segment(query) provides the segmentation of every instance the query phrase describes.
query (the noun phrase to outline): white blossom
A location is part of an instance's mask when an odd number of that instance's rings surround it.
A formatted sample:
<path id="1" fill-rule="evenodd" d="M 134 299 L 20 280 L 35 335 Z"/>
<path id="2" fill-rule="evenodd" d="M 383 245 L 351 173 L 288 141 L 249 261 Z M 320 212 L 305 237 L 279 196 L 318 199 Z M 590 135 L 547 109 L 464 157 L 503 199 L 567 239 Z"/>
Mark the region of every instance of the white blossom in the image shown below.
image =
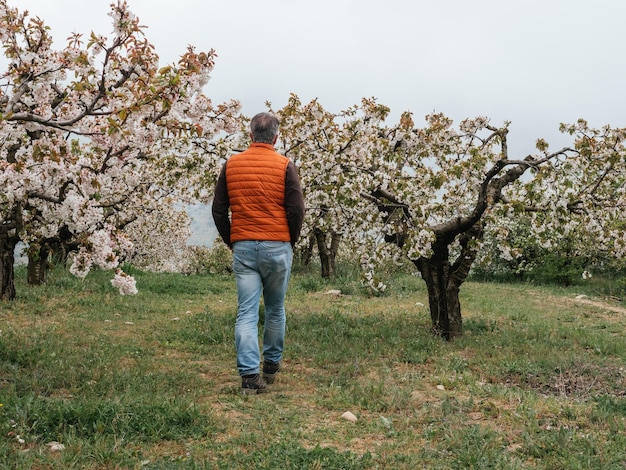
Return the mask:
<path id="1" fill-rule="evenodd" d="M 115 273 L 115 277 L 111 280 L 111 284 L 115 287 L 119 289 L 119 293 L 122 295 L 133 295 L 138 293 L 136 286 L 136 282 L 134 278 L 125 273 L 121 270 L 117 269 Z"/>

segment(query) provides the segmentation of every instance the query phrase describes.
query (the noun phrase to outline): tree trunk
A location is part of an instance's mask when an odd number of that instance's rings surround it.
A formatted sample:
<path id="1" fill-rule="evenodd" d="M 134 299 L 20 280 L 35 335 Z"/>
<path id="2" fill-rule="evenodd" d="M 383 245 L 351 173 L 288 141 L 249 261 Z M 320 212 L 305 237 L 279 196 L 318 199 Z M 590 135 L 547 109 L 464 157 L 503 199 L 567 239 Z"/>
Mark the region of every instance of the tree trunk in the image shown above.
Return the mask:
<path id="1" fill-rule="evenodd" d="M 320 259 L 322 273 L 322 278 L 330 278 L 336 275 L 336 258 L 339 247 L 339 245 L 342 235 L 338 233 L 330 232 L 330 246 L 327 245 L 327 240 L 328 234 L 319 229 L 315 229 L 315 233 Z"/>
<path id="2" fill-rule="evenodd" d="M 313 251 L 315 244 L 315 235 L 310 233 L 306 247 L 302 248 L 299 254 L 300 262 L 302 266 L 306 267 L 310 266 L 312 259 L 313 255 Z"/>
<path id="3" fill-rule="evenodd" d="M 16 295 L 14 279 L 15 248 L 18 241 L 17 237 L 11 236 L 6 229 L 7 228 L 0 227 L 0 300 L 14 300 Z"/>
<path id="4" fill-rule="evenodd" d="M 76 251 L 79 247 L 75 240 L 74 236 L 67 226 L 60 227 L 60 229 L 57 237 L 45 241 L 48 247 L 48 259 L 53 266 L 64 266 L 66 265 L 69 253 Z"/>
<path id="5" fill-rule="evenodd" d="M 40 247 L 37 253 L 31 253 L 29 250 L 28 256 L 27 281 L 29 285 L 41 285 L 45 283 L 47 278 L 48 262 L 49 254 L 49 250 L 45 245 Z"/>
<path id="6" fill-rule="evenodd" d="M 444 243 L 434 243 L 433 248 L 434 252 L 432 258 L 421 258 L 415 262 L 426 284 L 429 298 L 429 307 L 431 316 L 433 332 L 449 341 L 462 335 L 462 320 L 459 296 L 459 285 L 451 274 L 451 267 L 448 255 L 448 246 Z"/>
<path id="7" fill-rule="evenodd" d="M 477 254 L 476 243 L 483 235 L 483 223 L 479 222 L 463 233 L 458 237 L 460 248 L 460 252 L 452 264 L 450 260 L 449 247 L 454 239 L 449 236 L 441 236 L 432 245 L 433 255 L 429 258 L 420 258 L 413 261 L 420 272 L 427 286 L 433 332 L 449 341 L 463 334 L 462 319 L 459 295 L 460 287 L 466 279 Z"/>
<path id="8" fill-rule="evenodd" d="M 431 258 L 418 264 L 418 267 L 427 287 L 432 325 L 433 333 L 447 340 L 451 340 L 462 335 L 462 320 L 459 296 L 459 288 L 454 284 L 450 282 L 449 269 L 449 263 L 434 262 Z"/>

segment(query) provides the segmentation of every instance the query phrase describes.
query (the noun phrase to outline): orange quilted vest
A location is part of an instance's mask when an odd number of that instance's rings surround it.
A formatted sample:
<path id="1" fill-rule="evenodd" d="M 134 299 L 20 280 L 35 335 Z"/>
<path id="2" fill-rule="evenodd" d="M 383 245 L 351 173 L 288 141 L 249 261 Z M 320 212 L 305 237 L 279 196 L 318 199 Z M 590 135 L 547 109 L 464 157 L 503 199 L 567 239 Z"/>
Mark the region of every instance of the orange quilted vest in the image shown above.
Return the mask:
<path id="1" fill-rule="evenodd" d="M 289 162 L 288 158 L 276 153 L 272 145 L 263 143 L 252 143 L 250 147 L 245 151 L 230 157 L 226 166 L 226 180 L 231 211 L 231 225 L 230 238 L 232 242 L 249 240 L 290 242 L 290 235 L 285 207 L 285 185 L 286 169 Z"/>

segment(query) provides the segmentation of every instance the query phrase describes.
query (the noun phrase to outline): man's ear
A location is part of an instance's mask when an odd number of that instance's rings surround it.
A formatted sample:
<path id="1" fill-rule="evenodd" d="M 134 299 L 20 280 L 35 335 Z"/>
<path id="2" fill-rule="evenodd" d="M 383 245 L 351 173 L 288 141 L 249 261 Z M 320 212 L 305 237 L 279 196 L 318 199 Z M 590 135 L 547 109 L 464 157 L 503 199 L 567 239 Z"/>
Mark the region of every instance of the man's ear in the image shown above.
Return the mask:
<path id="1" fill-rule="evenodd" d="M 252 142 L 254 142 L 254 138 L 252 133 L 250 131 L 249 136 Z"/>
<path id="2" fill-rule="evenodd" d="M 273 145 L 275 145 L 278 139 L 278 133 L 274 138 L 272 144 Z"/>

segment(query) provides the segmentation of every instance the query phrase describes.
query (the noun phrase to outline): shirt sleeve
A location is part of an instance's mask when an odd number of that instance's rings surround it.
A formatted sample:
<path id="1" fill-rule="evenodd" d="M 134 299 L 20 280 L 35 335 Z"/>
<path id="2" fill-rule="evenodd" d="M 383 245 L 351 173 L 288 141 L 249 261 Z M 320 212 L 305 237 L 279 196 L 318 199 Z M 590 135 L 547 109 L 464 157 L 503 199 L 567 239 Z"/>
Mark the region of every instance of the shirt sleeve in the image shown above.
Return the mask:
<path id="1" fill-rule="evenodd" d="M 212 204 L 212 214 L 214 222 L 220 236 L 226 245 L 230 248 L 232 248 L 232 244 L 230 240 L 230 230 L 231 224 L 229 214 L 230 205 L 226 180 L 226 164 L 224 164 L 220 173 L 215 189 L 214 198 Z"/>
<path id="2" fill-rule="evenodd" d="M 287 165 L 285 184 L 285 206 L 291 241 L 293 247 L 299 239 L 304 217 L 305 206 L 304 199 L 296 167 L 291 160 Z"/>

